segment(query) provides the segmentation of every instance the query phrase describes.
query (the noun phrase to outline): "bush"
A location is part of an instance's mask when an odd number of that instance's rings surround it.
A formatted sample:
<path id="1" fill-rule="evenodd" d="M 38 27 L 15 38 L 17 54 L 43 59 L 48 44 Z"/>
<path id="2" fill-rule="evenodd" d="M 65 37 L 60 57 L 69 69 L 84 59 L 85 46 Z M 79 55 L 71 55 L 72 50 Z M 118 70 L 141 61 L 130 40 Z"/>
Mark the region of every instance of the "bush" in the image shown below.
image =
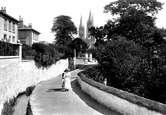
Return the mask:
<path id="1" fill-rule="evenodd" d="M 51 45 L 52 47 L 61 54 L 61 59 L 72 58 L 74 57 L 74 51 L 68 47 L 64 46 L 56 46 L 52 44 Z"/>
<path id="2" fill-rule="evenodd" d="M 1 41 L 0 42 L 0 56 L 16 56 L 17 55 L 18 57 L 19 53 L 19 45 L 17 44 L 13 44 Z"/>
<path id="3" fill-rule="evenodd" d="M 139 45 L 132 41 L 129 41 L 123 38 L 123 39 L 112 40 L 111 42 L 107 42 L 106 44 L 98 46 L 96 52 L 95 51 L 96 58 L 99 64 L 98 68 L 93 68 L 86 70 L 85 74 L 89 74 L 87 76 L 97 81 L 102 82 L 105 77 L 107 78 L 108 85 L 114 87 L 136 94 L 143 97 L 147 98 L 164 103 L 166 103 L 166 71 L 166 62 L 165 49 L 163 48 L 159 48 L 158 50 L 159 54 L 154 55 L 153 52 L 152 48 L 146 48 Z"/>
<path id="4" fill-rule="evenodd" d="M 101 68 L 94 66 L 90 66 L 92 67 L 87 67 L 85 71 L 82 71 L 83 74 L 85 74 L 85 76 L 98 82 L 103 83 L 105 78 L 103 74 L 101 73 L 99 69 Z"/>
<path id="5" fill-rule="evenodd" d="M 31 86 L 26 88 L 26 93 L 25 91 L 26 95 L 26 96 L 30 96 L 31 95 L 33 90 L 34 90 L 35 86 Z"/>
<path id="6" fill-rule="evenodd" d="M 10 102 L 6 101 L 4 104 L 4 106 L 2 110 L 2 115 L 12 115 L 14 112 L 14 107 L 16 103 L 16 98 L 13 98 L 8 101 Z"/>
<path id="7" fill-rule="evenodd" d="M 32 46 L 32 48 L 36 50 L 36 54 L 34 60 L 43 67 L 48 67 L 55 63 L 59 60 L 60 57 L 57 51 L 52 48 L 53 47 L 47 44 L 39 43 L 34 43 Z"/>
<path id="8" fill-rule="evenodd" d="M 22 47 L 22 58 L 25 59 L 34 59 L 32 58 L 36 55 L 36 51 L 33 49 L 32 48 L 32 47 L 26 44 L 23 44 Z"/>

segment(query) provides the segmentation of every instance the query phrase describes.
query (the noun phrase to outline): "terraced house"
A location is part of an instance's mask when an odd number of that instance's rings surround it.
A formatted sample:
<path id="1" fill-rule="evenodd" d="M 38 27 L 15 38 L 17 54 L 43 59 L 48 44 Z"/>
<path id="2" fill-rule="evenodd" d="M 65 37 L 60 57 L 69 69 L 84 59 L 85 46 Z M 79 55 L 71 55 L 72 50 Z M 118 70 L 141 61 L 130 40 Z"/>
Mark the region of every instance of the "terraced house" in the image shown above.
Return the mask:
<path id="1" fill-rule="evenodd" d="M 3 41 L 11 43 L 17 43 L 18 37 L 18 23 L 19 21 L 6 13 L 6 7 L 2 7 L 0 11 L 0 40 Z"/>
<path id="2" fill-rule="evenodd" d="M 24 25 L 23 18 L 22 19 L 20 15 L 19 19 L 18 30 L 18 38 L 22 44 L 26 44 L 32 46 L 33 43 L 39 42 L 39 38 L 40 32 L 39 32 L 36 30 L 32 28 L 32 24 L 30 22 L 28 26 Z"/>

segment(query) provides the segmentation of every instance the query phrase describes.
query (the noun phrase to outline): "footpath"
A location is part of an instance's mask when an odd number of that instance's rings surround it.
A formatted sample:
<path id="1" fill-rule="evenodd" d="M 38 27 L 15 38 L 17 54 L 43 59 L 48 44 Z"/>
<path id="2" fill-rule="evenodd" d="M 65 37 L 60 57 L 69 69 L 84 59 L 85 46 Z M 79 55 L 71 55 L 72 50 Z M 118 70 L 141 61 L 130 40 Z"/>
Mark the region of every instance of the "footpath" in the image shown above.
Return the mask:
<path id="1" fill-rule="evenodd" d="M 67 92 L 63 91 L 61 88 L 61 76 L 58 76 L 52 79 L 48 80 L 44 82 L 39 83 L 35 88 L 30 98 L 31 110 L 32 108 L 33 115 L 120 115 L 120 114 L 100 104 L 93 99 L 88 95 L 83 92 L 80 87 L 77 81 L 77 73 L 81 71 L 82 70 L 76 70 L 71 72 L 72 77 L 71 80 L 72 90 Z"/>

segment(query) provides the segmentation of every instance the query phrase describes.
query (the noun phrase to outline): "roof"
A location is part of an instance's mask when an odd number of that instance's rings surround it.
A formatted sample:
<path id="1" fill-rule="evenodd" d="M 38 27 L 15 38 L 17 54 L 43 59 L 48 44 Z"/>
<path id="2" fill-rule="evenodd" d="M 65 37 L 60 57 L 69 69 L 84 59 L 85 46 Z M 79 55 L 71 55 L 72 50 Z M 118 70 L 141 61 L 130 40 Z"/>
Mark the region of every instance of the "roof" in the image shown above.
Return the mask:
<path id="1" fill-rule="evenodd" d="M 19 31 L 33 31 L 39 34 L 42 34 L 36 30 L 32 28 L 18 28 Z"/>
<path id="2" fill-rule="evenodd" d="M 2 12 L 3 11 L 0 11 L 0 15 L 1 15 L 10 19 L 16 22 L 16 23 L 20 22 L 18 20 L 7 14 Z"/>

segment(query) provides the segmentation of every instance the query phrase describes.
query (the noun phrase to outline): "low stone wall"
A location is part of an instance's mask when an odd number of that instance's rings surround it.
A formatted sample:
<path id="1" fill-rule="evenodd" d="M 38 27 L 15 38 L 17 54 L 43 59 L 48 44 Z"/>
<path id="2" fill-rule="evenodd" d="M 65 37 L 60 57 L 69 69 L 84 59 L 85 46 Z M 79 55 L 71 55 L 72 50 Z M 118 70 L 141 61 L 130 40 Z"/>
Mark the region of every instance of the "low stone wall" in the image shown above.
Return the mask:
<path id="1" fill-rule="evenodd" d="M 0 67 L 4 67 L 13 63 L 15 63 L 19 62 L 19 56 L 0 56 Z"/>
<path id="2" fill-rule="evenodd" d="M 106 86 L 102 84 L 90 79 L 86 77 L 81 73 L 79 73 L 78 82 L 82 90 L 88 94 L 93 98 L 99 102 L 112 109 L 125 115 L 166 115 L 166 105 L 161 103 L 156 102 L 142 97 L 129 93 L 115 88 Z"/>
<path id="3" fill-rule="evenodd" d="M 0 66 L 0 114 L 3 107 L 3 103 L 13 97 L 17 96 L 20 92 L 24 92 L 28 86 L 36 85 L 38 83 L 45 80 L 50 79 L 57 76 L 63 72 L 67 67 L 68 69 L 68 60 L 60 60 L 55 64 L 48 68 L 47 69 L 39 68 L 36 66 L 34 61 L 27 61 L 14 63 L 3 67 Z"/>

